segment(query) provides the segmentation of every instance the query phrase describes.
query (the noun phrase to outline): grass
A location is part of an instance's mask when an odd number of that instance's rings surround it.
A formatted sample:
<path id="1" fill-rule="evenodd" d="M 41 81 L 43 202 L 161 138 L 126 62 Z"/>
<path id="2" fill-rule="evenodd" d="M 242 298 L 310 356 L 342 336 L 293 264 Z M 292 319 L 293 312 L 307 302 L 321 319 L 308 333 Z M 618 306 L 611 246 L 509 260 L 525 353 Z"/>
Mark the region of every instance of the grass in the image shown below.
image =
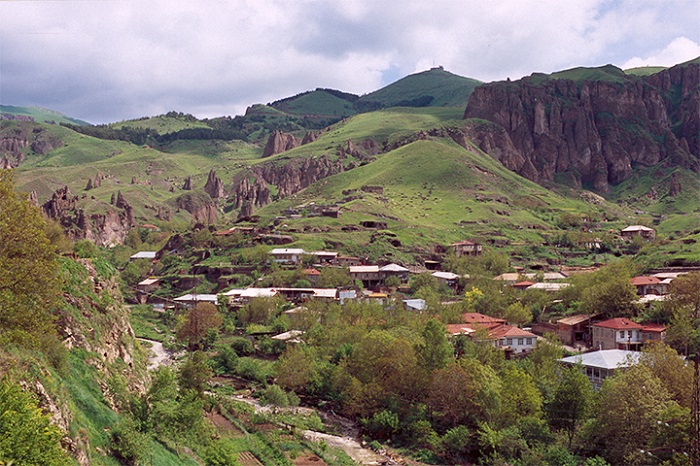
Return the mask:
<path id="1" fill-rule="evenodd" d="M 322 89 L 317 90 L 301 94 L 298 96 L 284 100 L 273 105 L 277 109 L 289 113 L 299 115 L 321 115 L 337 117 L 345 117 L 357 113 L 351 102 L 334 95 Z"/>
<path id="2" fill-rule="evenodd" d="M 40 107 L 33 106 L 29 107 L 24 107 L 0 105 L 0 113 L 7 114 L 27 116 L 32 117 L 37 122 L 44 122 L 67 123 L 82 125 L 86 125 L 90 123 L 70 117 L 66 115 L 56 111 Z"/>
<path id="3" fill-rule="evenodd" d="M 108 125 L 116 129 L 120 129 L 124 127 L 131 128 L 137 128 L 150 129 L 155 131 L 160 135 L 168 134 L 185 129 L 196 128 L 210 128 L 207 124 L 198 120 L 178 116 L 176 117 L 172 116 L 160 115 L 159 116 L 116 122 Z"/>
<path id="4" fill-rule="evenodd" d="M 462 112 L 473 89 L 481 83 L 480 81 L 456 75 L 440 69 L 433 69 L 407 76 L 383 88 L 363 96 L 359 99 L 358 104 L 377 102 L 386 107 L 405 105 L 406 102 L 426 96 L 432 96 L 433 100 L 429 104 L 430 106 L 445 107 L 460 107 Z"/>

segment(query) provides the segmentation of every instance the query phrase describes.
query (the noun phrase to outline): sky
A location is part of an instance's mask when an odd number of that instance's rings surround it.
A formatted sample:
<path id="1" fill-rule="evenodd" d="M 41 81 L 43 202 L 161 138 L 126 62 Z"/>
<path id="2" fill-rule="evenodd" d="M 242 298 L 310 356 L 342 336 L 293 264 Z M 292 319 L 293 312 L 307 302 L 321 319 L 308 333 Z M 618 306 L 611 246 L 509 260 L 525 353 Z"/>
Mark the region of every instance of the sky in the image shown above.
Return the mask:
<path id="1" fill-rule="evenodd" d="M 450 72 L 486 82 L 520 78 L 536 72 L 549 73 L 575 67 L 613 64 L 624 69 L 639 66 L 671 66 L 700 56 L 700 0 L 321 0 L 0 0 L 0 105 L 43 106 L 97 124 L 155 115 L 175 110 L 202 118 L 243 114 L 249 105 L 269 102 L 322 86 L 364 95 L 410 74 L 440 65 Z"/>

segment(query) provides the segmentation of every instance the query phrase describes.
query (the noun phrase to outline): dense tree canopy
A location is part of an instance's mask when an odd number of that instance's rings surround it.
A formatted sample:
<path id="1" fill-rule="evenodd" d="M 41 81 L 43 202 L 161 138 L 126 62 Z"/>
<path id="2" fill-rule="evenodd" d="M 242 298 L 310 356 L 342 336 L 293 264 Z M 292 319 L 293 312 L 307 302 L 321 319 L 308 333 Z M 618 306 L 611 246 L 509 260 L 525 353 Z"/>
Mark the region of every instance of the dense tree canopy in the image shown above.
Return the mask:
<path id="1" fill-rule="evenodd" d="M 54 252 L 54 247 L 46 237 L 45 224 L 37 208 L 33 206 L 22 196 L 13 190 L 14 186 L 11 171 L 0 170 L 0 344 L 13 343 L 25 346 L 42 347 L 47 343 L 47 335 L 55 335 L 52 312 L 56 309 L 58 295 L 57 264 Z"/>

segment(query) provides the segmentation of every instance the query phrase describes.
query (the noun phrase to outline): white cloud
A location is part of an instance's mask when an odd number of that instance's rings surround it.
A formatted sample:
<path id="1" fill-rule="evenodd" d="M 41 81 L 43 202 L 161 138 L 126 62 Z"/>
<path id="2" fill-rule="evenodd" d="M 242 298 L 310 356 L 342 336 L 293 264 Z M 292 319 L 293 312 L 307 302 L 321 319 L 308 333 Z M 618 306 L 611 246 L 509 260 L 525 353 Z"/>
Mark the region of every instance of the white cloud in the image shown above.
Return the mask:
<path id="1" fill-rule="evenodd" d="M 576 66 L 640 63 L 673 64 L 700 55 L 695 0 L 578 0 L 570 3 L 557 0 L 504 0 L 499 2 L 360 0 L 333 2 L 323 0 L 146 0 L 138 1 L 62 2 L 0 2 L 0 101 L 5 104 L 47 106 L 96 123 L 176 110 L 206 116 L 238 113 L 250 104 L 271 101 L 321 86 L 362 94 L 379 88 L 387 76 L 394 78 L 439 64 L 455 73 L 486 81 L 520 77 L 537 71 L 550 72 Z"/>
<path id="2" fill-rule="evenodd" d="M 666 47 L 661 50 L 652 51 L 651 55 L 646 55 L 644 58 L 636 56 L 623 63 L 622 68 L 625 69 L 648 66 L 671 66 L 700 57 L 700 44 L 692 40 L 685 37 L 677 37 L 670 42 Z"/>

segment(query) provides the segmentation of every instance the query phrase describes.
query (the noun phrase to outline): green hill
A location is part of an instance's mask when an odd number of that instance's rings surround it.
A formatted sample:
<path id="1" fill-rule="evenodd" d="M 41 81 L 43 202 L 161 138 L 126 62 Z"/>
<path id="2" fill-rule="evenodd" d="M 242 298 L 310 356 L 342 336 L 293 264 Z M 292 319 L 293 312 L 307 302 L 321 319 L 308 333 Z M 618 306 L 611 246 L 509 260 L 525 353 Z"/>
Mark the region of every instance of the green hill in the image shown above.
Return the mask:
<path id="1" fill-rule="evenodd" d="M 433 106 L 450 107 L 465 107 L 471 91 L 482 82 L 453 74 L 438 67 L 425 71 L 407 76 L 383 88 L 363 96 L 358 99 L 356 106 L 361 111 L 398 106 L 415 107 Z"/>
<path id="2" fill-rule="evenodd" d="M 89 123 L 78 119 L 73 118 L 56 111 L 40 107 L 33 106 L 31 107 L 24 107 L 4 105 L 0 105 L 0 114 L 12 115 L 30 117 L 36 122 L 55 123 L 69 123 L 79 125 L 89 125 Z"/>
<path id="3" fill-rule="evenodd" d="M 320 115 L 338 117 L 344 117 L 352 115 L 356 113 L 353 104 L 359 97 L 355 95 L 329 89 L 322 89 L 320 88 L 313 91 L 302 93 L 292 97 L 273 102 L 269 106 L 286 113 L 297 115 Z"/>
<path id="4" fill-rule="evenodd" d="M 172 133 L 186 129 L 197 128 L 211 128 L 207 124 L 199 120 L 193 116 L 175 112 L 170 112 L 166 114 L 153 117 L 146 117 L 134 120 L 129 120 L 110 124 L 109 126 L 116 129 L 129 128 L 139 128 L 152 130 L 160 135 Z"/>

